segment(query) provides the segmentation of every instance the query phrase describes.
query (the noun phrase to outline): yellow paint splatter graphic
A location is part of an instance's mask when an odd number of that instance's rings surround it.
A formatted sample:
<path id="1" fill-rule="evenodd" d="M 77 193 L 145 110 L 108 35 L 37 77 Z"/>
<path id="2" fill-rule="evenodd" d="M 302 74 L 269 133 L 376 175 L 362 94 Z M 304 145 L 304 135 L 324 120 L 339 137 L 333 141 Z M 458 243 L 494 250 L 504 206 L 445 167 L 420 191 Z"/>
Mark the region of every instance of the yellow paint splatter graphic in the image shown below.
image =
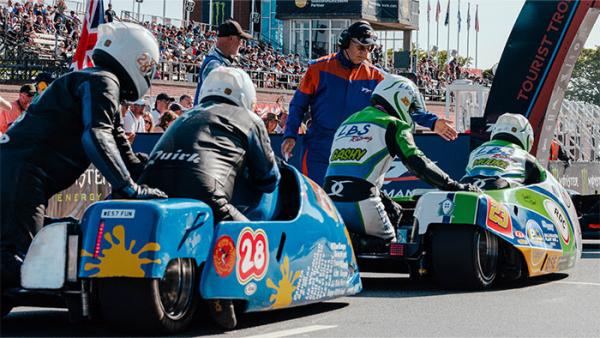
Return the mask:
<path id="1" fill-rule="evenodd" d="M 100 271 L 90 276 L 95 277 L 116 277 L 120 276 L 137 277 L 144 277 L 145 275 L 142 265 L 147 264 L 160 264 L 160 259 L 153 260 L 146 258 L 140 258 L 141 254 L 151 251 L 160 251 L 160 245 L 155 242 L 146 243 L 138 252 L 133 252 L 136 241 L 132 239 L 126 247 L 125 229 L 122 225 L 114 226 L 112 233 L 105 233 L 104 238 L 110 245 L 111 247 L 103 249 L 98 257 L 100 263 L 86 263 L 84 269 L 86 272 L 97 268 Z M 82 250 L 82 257 L 94 257 L 89 252 Z"/>
<path id="2" fill-rule="evenodd" d="M 301 275 L 301 271 L 296 271 L 295 273 L 291 273 L 289 267 L 289 259 L 285 255 L 283 263 L 280 267 L 282 277 L 277 286 L 274 283 L 269 277 L 267 283 L 267 287 L 275 290 L 274 294 L 270 296 L 270 302 L 273 302 L 271 307 L 275 309 L 287 307 L 292 304 L 292 298 L 293 292 L 297 289 L 297 285 L 295 285 Z"/>

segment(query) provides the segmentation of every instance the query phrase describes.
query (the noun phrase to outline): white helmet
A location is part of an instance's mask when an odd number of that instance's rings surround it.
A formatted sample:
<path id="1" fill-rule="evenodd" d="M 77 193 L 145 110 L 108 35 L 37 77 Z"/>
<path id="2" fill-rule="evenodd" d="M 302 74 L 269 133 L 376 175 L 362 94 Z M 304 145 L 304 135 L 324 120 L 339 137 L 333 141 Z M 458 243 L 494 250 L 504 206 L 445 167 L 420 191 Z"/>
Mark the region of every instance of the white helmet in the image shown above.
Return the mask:
<path id="1" fill-rule="evenodd" d="M 520 114 L 506 113 L 499 117 L 492 128 L 491 139 L 501 139 L 515 143 L 514 141 L 518 141 L 521 147 L 528 152 L 531 150 L 534 139 L 534 133 L 531 125 L 526 117 Z M 505 136 L 509 134 L 509 138 Z"/>
<path id="2" fill-rule="evenodd" d="M 371 100 L 373 104 L 379 104 L 386 108 L 387 112 L 394 115 L 410 125 L 414 125 L 410 113 L 410 108 L 412 104 L 421 98 L 419 91 L 415 84 L 410 80 L 402 76 L 390 74 L 386 74 L 384 80 L 379 83 L 375 88 L 372 94 Z"/>
<path id="3" fill-rule="evenodd" d="M 121 99 L 135 101 L 144 95 L 151 86 L 150 82 L 155 72 L 159 59 L 159 46 L 157 41 L 150 31 L 138 24 L 122 22 L 113 22 L 100 25 L 98 29 L 99 33 L 98 40 L 93 51 L 93 58 L 96 65 L 108 68 L 115 73 L 119 79 L 121 87 Z"/>
<path id="4" fill-rule="evenodd" d="M 238 68 L 226 67 L 220 66 L 210 72 L 202 84 L 199 101 L 201 102 L 206 98 L 212 96 L 218 96 L 229 100 L 238 106 L 253 111 L 256 103 L 256 91 L 253 82 L 246 72 Z"/>

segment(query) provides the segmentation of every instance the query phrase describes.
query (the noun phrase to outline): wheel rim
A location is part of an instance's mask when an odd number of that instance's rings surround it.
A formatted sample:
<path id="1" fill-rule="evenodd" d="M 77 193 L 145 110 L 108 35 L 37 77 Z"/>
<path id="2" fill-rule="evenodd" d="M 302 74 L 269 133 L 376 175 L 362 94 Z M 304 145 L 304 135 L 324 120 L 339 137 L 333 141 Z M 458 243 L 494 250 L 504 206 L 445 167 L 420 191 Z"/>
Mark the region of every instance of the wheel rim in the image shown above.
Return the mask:
<path id="1" fill-rule="evenodd" d="M 480 276 L 484 279 L 485 282 L 490 282 L 495 278 L 497 267 L 498 244 L 495 236 L 486 231 L 476 231 L 476 261 Z"/>
<path id="2" fill-rule="evenodd" d="M 193 262 L 188 259 L 175 259 L 170 261 L 166 269 L 163 278 L 158 282 L 161 306 L 166 316 L 173 320 L 177 320 L 185 316 L 192 306 L 194 291 L 194 269 Z"/>

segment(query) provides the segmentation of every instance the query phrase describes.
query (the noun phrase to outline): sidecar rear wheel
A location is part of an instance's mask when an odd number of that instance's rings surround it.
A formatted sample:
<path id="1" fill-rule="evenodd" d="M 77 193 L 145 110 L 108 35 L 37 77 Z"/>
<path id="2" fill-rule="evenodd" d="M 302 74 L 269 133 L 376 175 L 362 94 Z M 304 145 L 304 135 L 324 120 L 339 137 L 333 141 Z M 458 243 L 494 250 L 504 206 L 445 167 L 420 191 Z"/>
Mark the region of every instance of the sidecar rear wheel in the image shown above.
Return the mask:
<path id="1" fill-rule="evenodd" d="M 449 288 L 470 289 L 483 289 L 491 286 L 496 279 L 498 262 L 498 240 L 495 235 L 477 226 L 471 225 L 453 225 L 451 226 L 439 226 L 433 230 L 431 241 L 432 262 L 434 278 L 439 284 Z"/>
<path id="2" fill-rule="evenodd" d="M 185 330 L 190 324 L 198 305 L 198 281 L 195 263 L 192 259 L 175 259 L 168 263 L 163 279 L 131 278 L 112 278 L 98 279 L 100 308 L 104 319 L 112 325 L 127 331 L 142 332 L 155 334 L 157 331 L 170 334 Z"/>

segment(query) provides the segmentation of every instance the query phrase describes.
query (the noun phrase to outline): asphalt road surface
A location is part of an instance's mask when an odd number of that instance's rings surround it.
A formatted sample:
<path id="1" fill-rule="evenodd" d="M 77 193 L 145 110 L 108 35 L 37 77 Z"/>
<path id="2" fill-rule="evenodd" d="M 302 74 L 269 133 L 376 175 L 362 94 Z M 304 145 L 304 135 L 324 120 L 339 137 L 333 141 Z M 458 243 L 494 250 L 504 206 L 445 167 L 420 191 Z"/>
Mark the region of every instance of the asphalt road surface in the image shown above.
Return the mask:
<path id="1" fill-rule="evenodd" d="M 595 241 L 592 246 L 585 245 L 583 257 L 578 266 L 567 274 L 555 274 L 532 279 L 521 284 L 479 292 L 450 292 L 441 290 L 433 284 L 413 282 L 404 275 L 367 273 L 363 275 L 364 290 L 361 294 L 314 305 L 262 313 L 247 314 L 240 317 L 240 324 L 236 330 L 224 332 L 202 317 L 193 326 L 186 336 L 261 337 L 270 338 L 294 336 L 301 337 L 429 336 L 445 336 L 478 337 L 482 336 L 541 337 L 600 337 L 600 245 Z M 129 334 L 112 331 L 101 323 L 69 323 L 67 311 L 61 309 L 17 308 L 3 320 L 0 332 L 1 336 L 116 336 Z"/>

